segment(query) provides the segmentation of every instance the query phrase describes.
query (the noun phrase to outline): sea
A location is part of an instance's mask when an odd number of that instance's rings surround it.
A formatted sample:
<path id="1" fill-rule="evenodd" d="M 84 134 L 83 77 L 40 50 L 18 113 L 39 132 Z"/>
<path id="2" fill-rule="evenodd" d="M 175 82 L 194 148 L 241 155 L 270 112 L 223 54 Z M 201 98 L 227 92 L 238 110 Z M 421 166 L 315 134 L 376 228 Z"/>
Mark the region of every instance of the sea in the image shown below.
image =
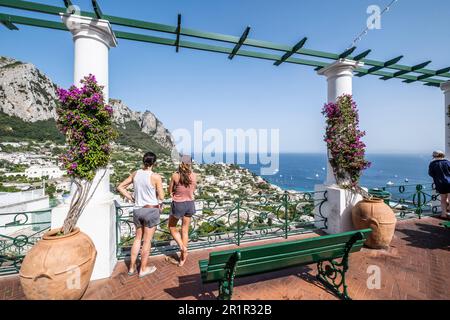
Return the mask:
<path id="1" fill-rule="evenodd" d="M 370 168 L 364 171 L 360 181 L 360 186 L 371 188 L 381 188 L 386 186 L 390 186 L 426 184 L 431 184 L 432 180 L 428 175 L 428 166 L 431 159 L 431 155 L 425 154 L 367 154 L 366 157 L 372 164 Z M 324 182 L 326 178 L 327 159 L 326 154 L 286 153 L 281 153 L 279 156 L 279 163 L 278 170 L 274 174 L 268 175 L 261 174 L 261 167 L 268 167 L 260 164 L 239 163 L 239 165 L 248 169 L 256 174 L 261 176 L 271 183 L 276 185 L 286 190 L 307 191 L 313 191 L 316 184 L 320 184 Z M 247 154 L 246 159 L 250 159 Z"/>

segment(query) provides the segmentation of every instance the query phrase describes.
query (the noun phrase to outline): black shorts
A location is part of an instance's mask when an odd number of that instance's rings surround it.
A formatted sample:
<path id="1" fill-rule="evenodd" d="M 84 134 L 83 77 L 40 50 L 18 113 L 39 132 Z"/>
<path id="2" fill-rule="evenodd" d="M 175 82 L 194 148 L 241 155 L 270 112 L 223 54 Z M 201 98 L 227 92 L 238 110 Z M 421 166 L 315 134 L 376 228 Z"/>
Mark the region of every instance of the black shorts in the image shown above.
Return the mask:
<path id="1" fill-rule="evenodd" d="M 172 201 L 171 206 L 171 215 L 178 219 L 180 219 L 184 217 L 192 217 L 192 215 L 194 215 L 196 211 L 195 207 L 195 203 L 194 201 L 190 201 L 178 202 Z"/>

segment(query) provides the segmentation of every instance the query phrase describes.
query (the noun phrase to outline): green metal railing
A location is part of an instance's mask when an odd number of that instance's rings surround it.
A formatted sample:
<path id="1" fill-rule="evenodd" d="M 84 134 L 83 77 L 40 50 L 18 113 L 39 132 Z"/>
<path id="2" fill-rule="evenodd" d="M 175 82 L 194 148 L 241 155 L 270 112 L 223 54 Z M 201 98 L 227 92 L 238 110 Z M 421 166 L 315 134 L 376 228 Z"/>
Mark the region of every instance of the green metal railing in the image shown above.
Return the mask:
<path id="1" fill-rule="evenodd" d="M 19 271 L 22 260 L 30 248 L 39 240 L 46 231 L 50 229 L 51 223 L 51 210 L 8 213 L 0 213 L 0 275 L 4 275 L 16 273 Z"/>
<path id="2" fill-rule="evenodd" d="M 326 192 L 319 192 L 285 193 L 279 196 L 270 196 L 264 195 L 247 199 L 238 198 L 233 201 L 220 201 L 213 199 L 196 201 L 197 211 L 192 220 L 189 232 L 190 248 L 197 249 L 229 244 L 241 245 L 241 243 L 269 238 L 282 237 L 287 238 L 291 235 L 312 232 L 320 224 L 326 229 L 326 221 L 321 212 L 322 205 L 327 201 Z M 117 258 L 123 258 L 128 255 L 134 239 L 135 230 L 132 220 L 133 207 L 129 205 L 122 205 L 116 202 Z M 167 226 L 169 208 L 164 208 L 161 217 L 161 221 L 158 225 L 152 244 L 152 255 L 177 250 L 176 245 L 173 241 Z"/>
<path id="3" fill-rule="evenodd" d="M 389 196 L 388 200 L 386 201 L 394 211 L 400 219 L 417 218 L 421 218 L 424 216 L 436 215 L 440 209 L 440 195 L 435 190 L 434 184 L 430 183 L 425 183 L 421 184 L 410 184 L 386 186 L 376 189 L 378 190 L 388 192 Z"/>

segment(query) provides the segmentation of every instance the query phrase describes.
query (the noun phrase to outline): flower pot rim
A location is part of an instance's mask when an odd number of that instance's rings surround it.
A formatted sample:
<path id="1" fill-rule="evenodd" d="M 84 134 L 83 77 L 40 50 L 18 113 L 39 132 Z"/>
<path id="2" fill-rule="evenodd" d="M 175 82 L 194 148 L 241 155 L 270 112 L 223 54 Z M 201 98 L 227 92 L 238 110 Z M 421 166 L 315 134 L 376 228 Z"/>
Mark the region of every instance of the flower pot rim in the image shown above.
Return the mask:
<path id="1" fill-rule="evenodd" d="M 384 199 L 382 198 L 374 197 L 370 199 L 363 199 L 364 202 L 375 203 L 385 202 L 384 201 Z"/>
<path id="2" fill-rule="evenodd" d="M 56 234 L 62 230 L 62 226 L 61 228 L 58 228 L 52 229 L 47 232 L 43 235 L 43 239 L 46 240 L 58 240 L 66 238 L 71 237 L 79 233 L 80 233 L 80 229 L 77 227 L 70 233 L 66 235 L 56 236 Z"/>

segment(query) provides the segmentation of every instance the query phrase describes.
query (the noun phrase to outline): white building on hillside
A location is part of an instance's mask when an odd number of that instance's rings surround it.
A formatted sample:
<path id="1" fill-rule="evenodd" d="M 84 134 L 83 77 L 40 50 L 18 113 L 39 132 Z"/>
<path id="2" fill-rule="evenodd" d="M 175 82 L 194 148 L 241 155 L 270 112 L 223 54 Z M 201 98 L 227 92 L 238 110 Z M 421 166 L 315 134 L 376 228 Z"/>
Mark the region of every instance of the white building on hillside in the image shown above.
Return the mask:
<path id="1" fill-rule="evenodd" d="M 52 179 L 61 178 L 66 172 L 62 170 L 57 166 L 31 166 L 25 170 L 25 175 L 29 178 L 39 178 L 48 177 L 48 179 Z"/>

